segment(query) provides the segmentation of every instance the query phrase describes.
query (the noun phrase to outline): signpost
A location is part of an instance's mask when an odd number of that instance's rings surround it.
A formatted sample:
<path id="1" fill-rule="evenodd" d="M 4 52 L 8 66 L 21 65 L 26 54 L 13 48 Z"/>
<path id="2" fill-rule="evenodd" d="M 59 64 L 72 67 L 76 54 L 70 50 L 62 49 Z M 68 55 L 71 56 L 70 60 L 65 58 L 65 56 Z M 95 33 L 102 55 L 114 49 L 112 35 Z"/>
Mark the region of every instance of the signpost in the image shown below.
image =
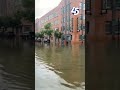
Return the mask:
<path id="1" fill-rule="evenodd" d="M 78 15 L 79 13 L 79 8 L 73 7 L 71 11 L 72 14 L 74 15 Z"/>

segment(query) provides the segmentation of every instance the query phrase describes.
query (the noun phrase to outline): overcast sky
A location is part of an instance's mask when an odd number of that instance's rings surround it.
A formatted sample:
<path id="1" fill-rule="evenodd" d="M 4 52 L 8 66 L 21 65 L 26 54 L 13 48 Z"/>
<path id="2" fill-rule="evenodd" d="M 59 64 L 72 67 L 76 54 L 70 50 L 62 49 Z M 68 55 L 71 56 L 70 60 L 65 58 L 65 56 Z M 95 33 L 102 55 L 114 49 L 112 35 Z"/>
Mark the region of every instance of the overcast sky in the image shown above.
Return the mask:
<path id="1" fill-rule="evenodd" d="M 35 0 L 35 18 L 39 18 L 54 8 L 59 4 L 61 0 Z"/>

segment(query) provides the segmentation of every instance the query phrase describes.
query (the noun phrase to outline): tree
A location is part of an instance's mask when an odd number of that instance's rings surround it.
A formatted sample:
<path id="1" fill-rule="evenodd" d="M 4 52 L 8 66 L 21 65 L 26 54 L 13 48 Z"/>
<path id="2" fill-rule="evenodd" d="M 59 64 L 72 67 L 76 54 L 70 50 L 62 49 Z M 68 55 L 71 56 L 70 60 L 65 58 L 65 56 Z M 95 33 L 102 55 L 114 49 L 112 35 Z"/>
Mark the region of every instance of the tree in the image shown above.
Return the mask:
<path id="1" fill-rule="evenodd" d="M 50 39 L 52 35 L 53 31 L 51 28 L 52 27 L 51 23 L 48 23 L 45 25 L 44 26 L 45 31 L 44 32 L 49 38 Z"/>
<path id="2" fill-rule="evenodd" d="M 35 33 L 35 37 L 38 38 L 39 38 L 39 33 L 37 33 L 39 32 Z"/>
<path id="3" fill-rule="evenodd" d="M 35 37 L 38 38 L 44 38 L 44 34 L 40 32 L 36 32 L 38 33 L 35 33 Z"/>
<path id="4" fill-rule="evenodd" d="M 63 33 L 59 32 L 60 31 L 55 31 L 54 34 L 55 38 L 55 42 L 56 44 L 56 39 L 58 39 L 58 44 L 59 42 L 60 37 L 61 38 Z"/>
<path id="5" fill-rule="evenodd" d="M 0 27 L 3 27 L 3 32 L 7 31 L 7 27 L 8 29 L 11 25 L 11 23 L 10 23 L 12 19 L 11 17 L 7 17 L 3 16 L 2 18 L 1 16 L 1 22 L 2 26 Z"/>
<path id="6" fill-rule="evenodd" d="M 52 35 L 53 31 L 54 30 L 46 30 L 44 31 L 45 33 L 49 38 L 50 39 Z"/>
<path id="7" fill-rule="evenodd" d="M 43 43 L 44 33 L 46 32 L 42 31 L 40 32 L 35 33 L 35 37 L 38 39 L 39 37 Z"/>
<path id="8" fill-rule="evenodd" d="M 22 23 L 21 20 L 22 19 L 22 15 L 20 11 L 18 11 L 14 14 L 14 18 L 13 16 L 11 23 L 11 27 L 13 28 L 13 31 L 15 27 L 16 29 L 17 31 L 18 29 L 18 27 L 19 29 Z"/>
<path id="9" fill-rule="evenodd" d="M 35 5 L 35 1 L 33 0 L 22 0 L 22 4 L 24 8 L 23 12 L 22 12 L 24 19 L 29 21 L 33 23 L 34 25 L 35 17 L 35 8 L 34 10 Z"/>
<path id="10" fill-rule="evenodd" d="M 44 27 L 46 30 L 50 30 L 52 26 L 51 23 L 47 23 Z"/>

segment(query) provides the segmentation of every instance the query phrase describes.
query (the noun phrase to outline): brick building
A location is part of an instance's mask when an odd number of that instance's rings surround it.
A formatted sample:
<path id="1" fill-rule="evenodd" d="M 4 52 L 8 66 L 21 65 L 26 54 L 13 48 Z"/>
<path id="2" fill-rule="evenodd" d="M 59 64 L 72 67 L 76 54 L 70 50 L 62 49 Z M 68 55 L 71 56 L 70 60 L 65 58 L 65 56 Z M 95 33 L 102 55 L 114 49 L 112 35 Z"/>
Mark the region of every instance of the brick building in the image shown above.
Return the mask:
<path id="1" fill-rule="evenodd" d="M 118 37 L 120 34 L 120 0 L 94 0 L 96 1 L 91 0 L 87 0 L 85 1 L 86 5 L 86 13 L 85 11 L 86 17 L 86 39 L 97 40 L 97 41 L 102 40 L 100 41 L 106 40 L 104 41 L 109 40 L 110 40 L 116 37 L 120 38 Z"/>
<path id="2" fill-rule="evenodd" d="M 50 22 L 52 25 L 52 29 L 54 30 L 58 30 L 63 33 L 64 33 L 63 37 L 64 37 L 66 41 L 71 41 L 75 43 L 79 43 L 85 33 L 85 1 L 83 0 L 62 0 L 59 5 L 49 12 L 40 18 L 36 20 L 36 24 L 35 22 L 36 28 L 36 32 L 38 32 L 42 29 L 40 28 L 44 28 L 44 25 Z M 71 12 L 71 11 L 73 7 L 79 8 L 79 14 L 77 15 L 73 15 Z"/>

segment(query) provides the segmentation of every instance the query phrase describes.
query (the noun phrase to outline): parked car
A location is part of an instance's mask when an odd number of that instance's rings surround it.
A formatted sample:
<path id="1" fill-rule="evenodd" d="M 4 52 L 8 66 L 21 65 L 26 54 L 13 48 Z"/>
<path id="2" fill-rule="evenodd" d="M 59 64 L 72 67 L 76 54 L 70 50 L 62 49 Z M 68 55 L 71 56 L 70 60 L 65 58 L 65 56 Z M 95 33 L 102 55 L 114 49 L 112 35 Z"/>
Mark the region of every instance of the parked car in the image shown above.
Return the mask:
<path id="1" fill-rule="evenodd" d="M 50 43 L 50 39 L 47 39 L 47 43 Z"/>
<path id="2" fill-rule="evenodd" d="M 44 43 L 47 43 L 47 40 L 49 39 L 45 38 L 44 39 Z"/>

